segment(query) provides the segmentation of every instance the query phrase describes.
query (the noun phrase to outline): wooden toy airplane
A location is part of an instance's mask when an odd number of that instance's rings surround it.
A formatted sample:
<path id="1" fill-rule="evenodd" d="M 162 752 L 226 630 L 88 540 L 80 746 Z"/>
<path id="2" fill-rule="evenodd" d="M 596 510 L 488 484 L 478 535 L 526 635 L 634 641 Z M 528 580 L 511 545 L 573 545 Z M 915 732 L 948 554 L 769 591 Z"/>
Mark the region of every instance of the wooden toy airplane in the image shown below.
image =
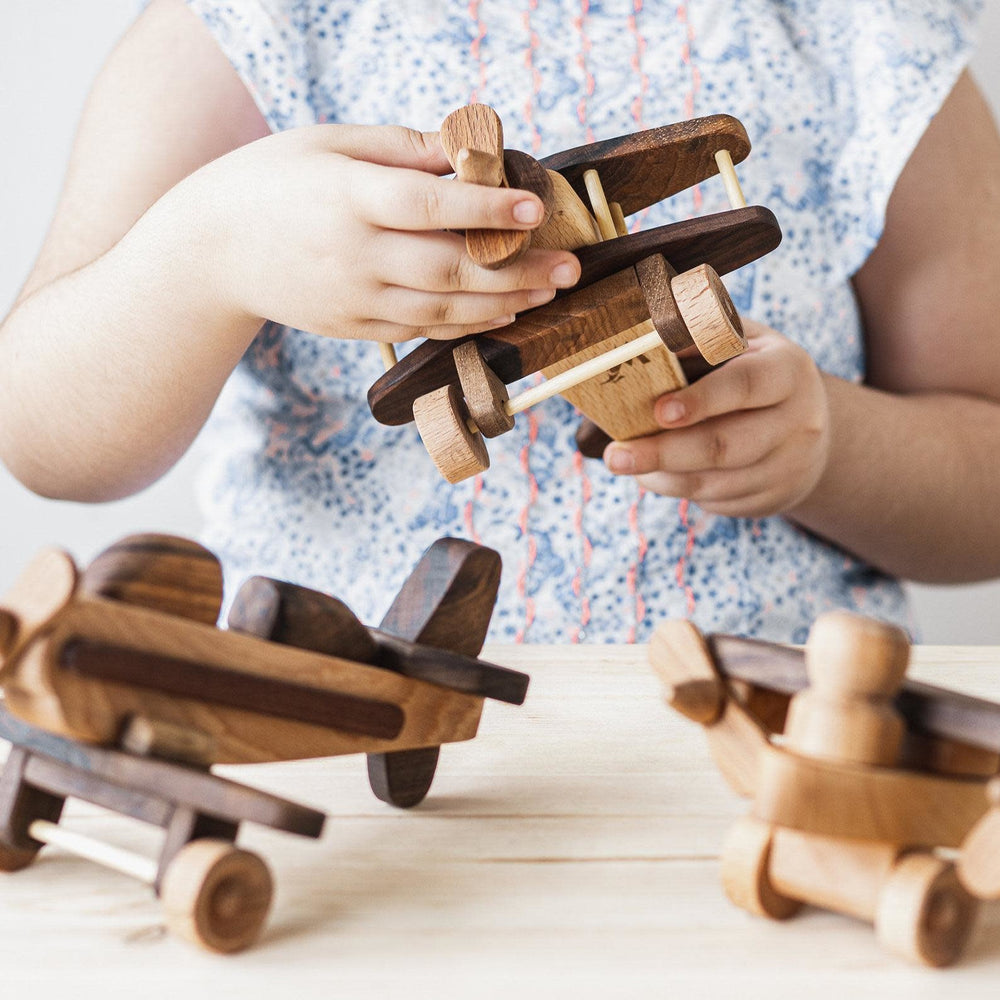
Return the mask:
<path id="1" fill-rule="evenodd" d="M 979 900 L 1000 898 L 1000 705 L 904 679 L 910 649 L 904 632 L 893 627 L 841 611 L 821 615 L 812 628 L 805 651 L 730 636 L 703 637 L 689 621 L 664 622 L 653 635 L 649 659 L 666 687 L 668 704 L 705 727 L 713 757 L 731 788 L 752 800 L 751 814 L 735 823 L 722 851 L 722 881 L 730 900 L 750 912 L 775 919 L 789 918 L 806 902 L 872 922 L 884 946 L 920 963 L 941 967 L 956 962 L 969 938 Z"/>
<path id="2" fill-rule="evenodd" d="M 536 161 L 522 151 L 504 150 L 501 120 L 485 105 L 470 105 L 451 114 L 441 126 L 442 142 L 460 181 L 496 186 L 503 184 L 534 191 L 547 207 L 547 219 L 535 232 L 472 231 L 466 234 L 468 253 L 484 267 L 501 267 L 516 259 L 529 246 L 573 250 L 583 270 L 578 284 L 546 304 L 520 314 L 512 325 L 455 341 L 427 341 L 397 363 L 390 344 L 383 353 L 388 371 L 368 390 L 369 405 L 376 420 L 393 426 L 414 420 L 429 452 L 444 477 L 454 483 L 489 468 L 485 439 L 512 429 L 515 414 L 558 392 L 587 416 L 591 433 L 577 439 L 584 454 L 598 457 L 609 439 L 625 440 L 657 432 L 652 405 L 661 394 L 688 384 L 675 352 L 696 348 L 711 366 L 743 352 L 746 342 L 738 314 L 719 277 L 772 251 L 781 240 L 780 228 L 768 208 L 747 207 L 732 165 L 748 156 L 750 144 L 742 124 L 726 114 L 706 117 L 579 147 Z M 721 172 L 733 208 L 729 211 L 629 235 L 624 218 Z M 547 379 L 511 399 L 506 385 L 540 371 Z"/>
<path id="3" fill-rule="evenodd" d="M 161 895 L 169 927 L 214 951 L 236 951 L 249 945 L 262 929 L 272 893 L 269 869 L 259 857 L 234 846 L 240 823 L 250 821 L 312 838 L 321 835 L 323 814 L 209 773 L 212 764 L 262 762 L 364 752 L 373 791 L 383 801 L 407 808 L 423 800 L 435 772 L 440 744 L 474 737 L 486 696 L 519 705 L 525 697 L 528 676 L 477 660 L 489 623 L 500 577 L 500 557 L 490 549 L 452 538 L 435 541 L 406 581 L 378 629 L 368 629 L 336 598 L 291 584 L 254 576 L 239 590 L 224 630 L 216 626 L 223 600 L 221 567 L 212 553 L 193 542 L 167 535 L 130 536 L 106 550 L 81 572 L 67 553 L 53 549 L 39 554 L 0 602 L 0 682 L 4 695 L 0 735 L 14 745 L 0 778 L 0 871 L 13 871 L 29 865 L 43 844 L 50 843 L 139 877 Z M 159 859 L 140 858 L 58 826 L 64 800 L 78 798 L 166 829 Z"/>

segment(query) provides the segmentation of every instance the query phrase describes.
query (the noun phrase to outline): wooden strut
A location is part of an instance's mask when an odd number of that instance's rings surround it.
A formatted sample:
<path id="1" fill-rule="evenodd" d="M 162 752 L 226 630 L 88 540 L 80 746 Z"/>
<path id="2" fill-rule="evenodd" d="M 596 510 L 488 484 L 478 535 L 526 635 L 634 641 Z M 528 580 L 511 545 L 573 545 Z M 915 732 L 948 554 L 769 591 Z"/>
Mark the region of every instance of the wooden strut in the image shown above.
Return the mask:
<path id="1" fill-rule="evenodd" d="M 551 397 L 562 393 L 605 372 L 651 351 L 664 346 L 662 337 L 654 329 L 648 333 L 555 375 L 503 402 L 503 412 L 511 417 Z M 599 175 L 595 169 L 588 169 L 583 176 L 602 239 L 607 240 L 628 234 L 623 214 L 619 203 L 608 203 Z M 747 207 L 728 149 L 715 154 L 732 208 Z M 475 435 L 481 431 L 471 416 L 466 422 L 469 431 Z"/>

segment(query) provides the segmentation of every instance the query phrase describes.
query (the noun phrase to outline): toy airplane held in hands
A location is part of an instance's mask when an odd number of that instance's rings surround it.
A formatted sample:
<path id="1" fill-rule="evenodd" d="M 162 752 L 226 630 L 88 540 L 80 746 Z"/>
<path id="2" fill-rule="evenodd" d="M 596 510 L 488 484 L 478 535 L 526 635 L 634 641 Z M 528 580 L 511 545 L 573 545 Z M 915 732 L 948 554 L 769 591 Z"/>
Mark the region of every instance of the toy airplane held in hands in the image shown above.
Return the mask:
<path id="1" fill-rule="evenodd" d="M 597 429 L 577 439 L 583 453 L 597 458 L 609 439 L 626 440 L 658 431 L 652 405 L 660 395 L 688 384 L 675 352 L 696 348 L 708 364 L 717 365 L 747 348 L 740 319 L 719 276 L 764 256 L 780 243 L 781 231 L 774 216 L 766 207 L 747 207 L 732 165 L 746 158 L 751 146 L 741 122 L 726 114 L 706 117 L 578 147 L 537 161 L 521 151 L 504 149 L 501 120 L 489 106 L 473 104 L 452 113 L 441 126 L 442 143 L 460 182 L 518 187 L 537 193 L 546 207 L 546 219 L 537 230 L 516 232 L 478 230 L 466 232 L 467 251 L 481 267 L 505 267 L 529 247 L 572 249 L 582 265 L 580 282 L 548 303 L 520 314 L 511 325 L 454 341 L 427 341 L 386 371 L 367 393 L 372 414 L 383 424 L 400 425 L 414 419 L 426 447 L 442 474 L 453 484 L 487 469 L 489 459 L 484 440 L 512 429 L 515 414 L 558 392 L 574 404 Z M 624 218 L 699 183 L 721 172 L 732 210 L 631 234 Z M 510 399 L 507 385 L 539 371 L 547 380 Z"/>
<path id="2" fill-rule="evenodd" d="M 455 539 L 439 539 L 421 558 L 378 629 L 367 628 L 337 599 L 314 590 L 262 577 L 250 578 L 237 593 L 225 630 L 216 626 L 223 602 L 221 565 L 212 553 L 192 541 L 165 535 L 138 535 L 119 541 L 81 571 L 67 553 L 52 548 L 39 554 L 0 602 L 0 735 L 14 746 L 0 778 L 0 871 L 14 871 L 28 865 L 46 842 L 140 877 L 161 896 L 170 928 L 215 951 L 247 948 L 262 930 L 272 893 L 270 873 L 261 858 L 233 846 L 241 822 L 250 821 L 308 837 L 320 836 L 323 814 L 209 773 L 211 766 L 367 753 L 370 784 L 378 798 L 404 808 L 423 800 L 435 772 L 440 744 L 475 737 L 485 697 L 520 705 L 526 694 L 528 676 L 476 659 L 487 632 L 500 578 L 500 557 L 490 549 Z M 64 801 L 72 796 L 164 828 L 166 834 L 158 860 L 142 859 L 59 826 Z"/>
<path id="3" fill-rule="evenodd" d="M 824 614 L 814 624 L 804 651 L 732 636 L 702 636 L 690 621 L 667 621 L 655 631 L 648 656 L 665 687 L 668 705 L 703 726 L 714 760 L 731 788 L 752 801 L 750 814 L 736 822 L 722 849 L 722 883 L 731 901 L 754 914 L 780 920 L 792 917 L 805 902 L 873 923 L 879 940 L 889 949 L 923 965 L 946 966 L 958 960 L 970 937 L 979 901 L 1000 896 L 1000 704 L 905 679 L 910 645 L 901 629 L 838 610 Z"/>

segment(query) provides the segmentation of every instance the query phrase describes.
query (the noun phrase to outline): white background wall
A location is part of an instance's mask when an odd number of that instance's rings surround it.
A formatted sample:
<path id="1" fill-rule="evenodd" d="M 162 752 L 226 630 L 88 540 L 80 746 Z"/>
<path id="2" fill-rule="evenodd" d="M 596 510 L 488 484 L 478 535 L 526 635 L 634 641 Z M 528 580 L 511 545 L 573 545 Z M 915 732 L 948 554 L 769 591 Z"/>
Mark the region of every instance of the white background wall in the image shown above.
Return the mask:
<path id="1" fill-rule="evenodd" d="M 43 236 L 58 192 L 74 128 L 90 82 L 108 51 L 135 14 L 138 0 L 3 0 L 3 16 L 0 22 L 0 106 L 3 110 L 5 139 L 0 157 L 0 313 L 5 315 L 28 271 Z M 45 501 L 27 492 L 0 466 L 0 592 L 39 546 L 54 542 L 68 548 L 83 562 L 112 539 L 134 530 L 152 530 L 191 534 L 198 530 L 198 516 L 193 494 L 196 454 L 189 454 L 167 477 L 137 497 L 111 504 L 88 506 Z M 912 587 L 916 613 L 926 642 L 1000 644 L 1000 582 L 964 587 Z M 988 0 L 981 46 L 973 67 L 995 109 L 1000 109 L 1000 64 L 995 58 L 1000 38 L 1000 3 Z"/>

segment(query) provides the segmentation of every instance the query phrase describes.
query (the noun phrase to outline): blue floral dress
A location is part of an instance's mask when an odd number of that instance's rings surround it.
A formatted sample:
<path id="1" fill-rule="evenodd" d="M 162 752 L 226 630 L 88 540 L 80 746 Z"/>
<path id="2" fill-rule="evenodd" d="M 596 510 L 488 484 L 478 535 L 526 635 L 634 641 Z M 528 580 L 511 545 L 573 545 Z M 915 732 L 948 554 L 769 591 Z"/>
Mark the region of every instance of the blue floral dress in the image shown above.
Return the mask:
<path id="1" fill-rule="evenodd" d="M 742 120 L 755 147 L 739 171 L 749 202 L 771 207 L 783 227 L 784 243 L 772 255 L 725 278 L 737 308 L 804 346 L 825 372 L 853 381 L 864 379 L 864 334 L 850 280 L 878 241 L 890 192 L 911 151 L 969 59 L 978 0 L 485 0 L 188 0 L 245 82 L 273 131 L 324 122 L 397 123 L 434 131 L 448 112 L 472 100 L 492 104 L 503 119 L 506 144 L 542 156 L 571 146 L 700 115 L 726 111 Z M 516 429 L 490 442 L 492 468 L 473 480 L 449 487 L 437 474 L 413 426 L 384 427 L 371 418 L 365 392 L 382 371 L 374 344 L 334 340 L 270 324 L 264 327 L 231 378 L 202 437 L 211 449 L 202 484 L 206 543 L 223 556 L 230 581 L 259 571 L 332 591 L 368 622 L 377 622 L 422 550 L 441 534 L 470 538 L 500 550 L 505 571 L 490 638 L 511 642 L 640 642 L 666 616 L 691 616 L 702 628 L 801 642 L 814 616 L 831 607 L 846 607 L 908 625 L 904 596 L 896 581 L 782 518 L 734 519 L 708 514 L 692 503 L 647 493 L 574 450 L 575 412 L 558 397 L 518 417 Z M 728 208 L 721 185 L 715 178 L 644 213 L 638 224 L 654 225 Z"/>

